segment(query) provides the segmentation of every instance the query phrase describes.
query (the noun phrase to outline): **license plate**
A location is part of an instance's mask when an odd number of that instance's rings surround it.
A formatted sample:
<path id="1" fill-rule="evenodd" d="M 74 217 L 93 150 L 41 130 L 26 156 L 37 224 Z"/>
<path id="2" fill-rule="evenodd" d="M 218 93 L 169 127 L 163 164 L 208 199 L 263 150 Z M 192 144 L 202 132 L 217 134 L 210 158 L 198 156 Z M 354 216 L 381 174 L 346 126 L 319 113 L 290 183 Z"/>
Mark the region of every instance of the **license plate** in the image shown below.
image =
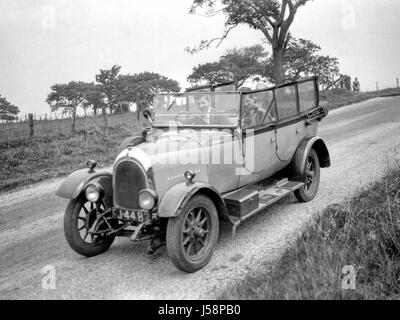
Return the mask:
<path id="1" fill-rule="evenodd" d="M 125 220 L 137 222 L 144 222 L 150 219 L 150 214 L 147 212 L 140 211 L 136 210 L 118 209 L 114 209 L 114 212 L 116 216 L 119 220 Z"/>

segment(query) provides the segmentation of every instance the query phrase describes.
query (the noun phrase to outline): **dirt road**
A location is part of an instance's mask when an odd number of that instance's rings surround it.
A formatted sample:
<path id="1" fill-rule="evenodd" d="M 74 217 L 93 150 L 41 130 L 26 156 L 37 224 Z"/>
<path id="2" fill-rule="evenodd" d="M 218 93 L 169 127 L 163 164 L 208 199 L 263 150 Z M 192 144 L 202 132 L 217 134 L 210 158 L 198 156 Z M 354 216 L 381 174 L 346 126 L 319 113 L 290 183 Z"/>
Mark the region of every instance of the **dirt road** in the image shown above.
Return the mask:
<path id="1" fill-rule="evenodd" d="M 330 204 L 340 202 L 346 197 L 351 195 L 361 187 L 373 182 L 384 174 L 389 157 L 400 144 L 400 97 L 375 99 L 332 112 L 321 124 L 319 135 L 326 140 L 331 153 L 333 167 L 323 171 L 319 195 L 312 203 L 299 204 L 293 197 L 272 207 L 262 214 L 250 220 L 238 229 L 237 237 L 232 240 L 229 228 L 224 227 L 213 258 L 206 268 L 194 274 L 186 274 L 177 270 L 168 259 L 165 249 L 161 249 L 153 256 L 146 256 L 146 245 L 133 246 L 128 239 L 117 239 L 109 251 L 101 256 L 89 259 L 78 256 L 68 246 L 64 238 L 62 227 L 63 212 L 68 201 L 55 197 L 54 192 L 61 181 L 56 180 L 14 192 L 0 195 L 0 298 L 5 299 L 96 299 L 195 299 L 212 298 L 223 288 L 250 273 L 257 272 L 264 261 L 274 261 L 296 237 L 303 226 L 317 212 Z M 43 268 L 49 265 L 54 266 L 56 274 L 56 290 L 46 290 L 42 288 Z"/>

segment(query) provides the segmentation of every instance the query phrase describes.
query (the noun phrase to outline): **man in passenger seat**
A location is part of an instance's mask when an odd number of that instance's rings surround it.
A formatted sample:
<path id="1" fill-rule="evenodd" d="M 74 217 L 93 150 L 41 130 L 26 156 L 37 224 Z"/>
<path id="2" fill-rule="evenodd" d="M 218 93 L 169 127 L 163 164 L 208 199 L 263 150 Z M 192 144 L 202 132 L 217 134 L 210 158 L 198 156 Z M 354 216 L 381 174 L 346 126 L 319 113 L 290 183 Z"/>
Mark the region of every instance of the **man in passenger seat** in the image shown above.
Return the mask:
<path id="1" fill-rule="evenodd" d="M 266 103 L 259 92 L 254 94 L 247 94 L 243 96 L 243 102 L 244 126 L 249 128 L 250 127 L 254 127 L 263 124 L 265 117 L 266 119 L 266 114 L 268 106 L 267 107 Z M 268 115 L 267 122 L 273 121 L 273 118 Z"/>

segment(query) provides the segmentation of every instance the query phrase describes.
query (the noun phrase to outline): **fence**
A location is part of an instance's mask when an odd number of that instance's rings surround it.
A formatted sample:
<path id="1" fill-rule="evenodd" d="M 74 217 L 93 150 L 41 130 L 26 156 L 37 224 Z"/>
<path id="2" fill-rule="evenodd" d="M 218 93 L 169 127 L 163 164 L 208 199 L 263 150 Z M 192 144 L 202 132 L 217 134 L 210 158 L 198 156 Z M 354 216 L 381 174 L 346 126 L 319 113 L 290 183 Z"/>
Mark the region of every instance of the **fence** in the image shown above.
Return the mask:
<path id="1" fill-rule="evenodd" d="M 71 119 L 73 115 L 69 114 L 55 113 L 44 114 L 40 114 L 32 113 L 33 120 L 38 121 L 50 121 L 54 120 Z M 11 123 L 28 122 L 29 120 L 29 115 L 31 114 L 26 114 L 22 116 L 20 116 L 15 120 L 0 120 L 0 123 Z M 77 118 L 83 118 L 97 116 L 92 110 L 86 112 L 86 114 L 81 114 L 81 113 L 76 115 Z M 106 113 L 109 114 L 109 112 Z"/>

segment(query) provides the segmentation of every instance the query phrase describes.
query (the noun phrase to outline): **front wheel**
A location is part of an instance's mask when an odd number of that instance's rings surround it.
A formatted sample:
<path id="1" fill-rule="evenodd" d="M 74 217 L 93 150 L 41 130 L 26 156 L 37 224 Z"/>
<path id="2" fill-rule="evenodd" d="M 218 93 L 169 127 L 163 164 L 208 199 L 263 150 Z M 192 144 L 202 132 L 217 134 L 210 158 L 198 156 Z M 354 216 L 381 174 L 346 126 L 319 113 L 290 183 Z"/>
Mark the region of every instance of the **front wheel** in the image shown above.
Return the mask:
<path id="1" fill-rule="evenodd" d="M 314 199 L 318 191 L 320 180 L 320 165 L 317 153 L 313 148 L 307 157 L 307 158 L 304 170 L 305 170 L 305 185 L 300 189 L 295 191 L 295 195 L 297 199 L 301 202 L 308 202 Z"/>
<path id="2" fill-rule="evenodd" d="M 115 237 L 109 237 L 98 235 L 94 235 L 92 228 L 99 214 L 103 213 L 106 209 L 104 203 L 90 203 L 84 196 L 70 201 L 64 216 L 64 231 L 67 242 L 74 251 L 81 255 L 88 257 L 93 257 L 107 251 L 113 242 Z M 96 231 L 100 231 L 98 227 Z"/>
<path id="3" fill-rule="evenodd" d="M 183 210 L 182 214 L 177 217 L 171 218 L 168 221 L 166 238 L 168 254 L 175 266 L 180 270 L 191 273 L 195 272 L 207 265 L 210 260 L 213 253 L 214 247 L 217 241 L 219 232 L 219 223 L 217 211 L 215 205 L 208 197 L 201 195 L 196 195 L 189 201 Z"/>

